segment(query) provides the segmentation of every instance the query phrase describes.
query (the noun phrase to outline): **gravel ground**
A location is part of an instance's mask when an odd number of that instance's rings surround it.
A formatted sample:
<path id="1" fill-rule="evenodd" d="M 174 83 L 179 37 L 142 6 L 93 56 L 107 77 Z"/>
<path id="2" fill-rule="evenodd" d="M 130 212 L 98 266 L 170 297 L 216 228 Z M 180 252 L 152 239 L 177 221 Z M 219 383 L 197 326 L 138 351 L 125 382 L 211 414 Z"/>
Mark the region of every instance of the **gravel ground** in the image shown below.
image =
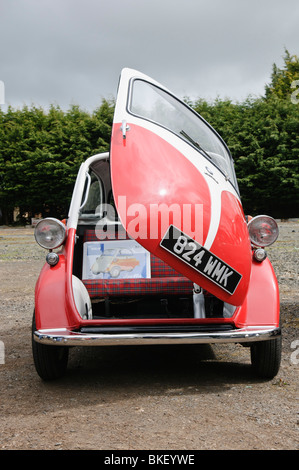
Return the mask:
<path id="1" fill-rule="evenodd" d="M 252 375 L 248 350 L 239 345 L 176 347 L 76 348 L 71 351 L 68 373 L 61 381 L 50 383 L 43 383 L 35 372 L 31 352 L 31 320 L 33 309 L 34 286 L 45 257 L 45 251 L 39 248 L 34 240 L 32 228 L 14 228 L 0 227 L 0 287 L 1 291 L 0 362 L 0 414 L 1 418 L 0 449 L 15 450 L 77 449 L 134 450 L 150 450 L 261 449 L 290 450 L 299 449 L 298 423 L 299 319 L 298 260 L 299 238 L 299 222 L 280 222 L 280 238 L 268 251 L 279 280 L 281 297 L 281 311 L 283 330 L 283 351 L 282 364 L 278 375 L 271 381 L 260 381 Z"/>

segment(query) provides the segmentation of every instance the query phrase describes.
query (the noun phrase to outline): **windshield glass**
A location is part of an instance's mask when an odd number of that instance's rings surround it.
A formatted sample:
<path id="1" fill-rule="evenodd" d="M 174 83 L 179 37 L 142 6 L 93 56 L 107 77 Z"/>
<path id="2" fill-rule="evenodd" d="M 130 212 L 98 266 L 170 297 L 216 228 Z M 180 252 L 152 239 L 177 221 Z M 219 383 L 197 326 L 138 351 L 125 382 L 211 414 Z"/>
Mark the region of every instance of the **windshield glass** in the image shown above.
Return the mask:
<path id="1" fill-rule="evenodd" d="M 225 146 L 217 135 L 199 116 L 183 103 L 168 93 L 156 86 L 140 79 L 134 79 L 132 87 L 131 101 L 129 105 L 129 111 L 135 115 L 152 121 L 168 129 L 176 134 L 193 146 L 220 169 L 232 183 L 236 185 L 236 180 L 232 160 Z"/>

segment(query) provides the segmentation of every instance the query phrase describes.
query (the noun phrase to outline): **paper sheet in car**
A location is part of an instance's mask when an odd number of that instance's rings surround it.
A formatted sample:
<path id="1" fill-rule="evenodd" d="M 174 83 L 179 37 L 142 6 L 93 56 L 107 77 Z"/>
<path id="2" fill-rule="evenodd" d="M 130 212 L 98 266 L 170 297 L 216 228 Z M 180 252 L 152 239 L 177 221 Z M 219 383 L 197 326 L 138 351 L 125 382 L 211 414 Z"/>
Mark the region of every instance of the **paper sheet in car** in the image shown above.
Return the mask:
<path id="1" fill-rule="evenodd" d="M 230 294 L 234 293 L 242 277 L 239 273 L 226 263 L 173 225 L 170 225 L 165 235 L 161 241 L 160 246 L 181 260 L 185 263 L 220 287 Z"/>
<path id="2" fill-rule="evenodd" d="M 93 279 L 128 279 L 151 278 L 150 253 L 141 246 L 135 240 L 128 240 L 116 241 L 85 242 L 83 250 L 83 270 L 82 277 L 84 280 Z"/>

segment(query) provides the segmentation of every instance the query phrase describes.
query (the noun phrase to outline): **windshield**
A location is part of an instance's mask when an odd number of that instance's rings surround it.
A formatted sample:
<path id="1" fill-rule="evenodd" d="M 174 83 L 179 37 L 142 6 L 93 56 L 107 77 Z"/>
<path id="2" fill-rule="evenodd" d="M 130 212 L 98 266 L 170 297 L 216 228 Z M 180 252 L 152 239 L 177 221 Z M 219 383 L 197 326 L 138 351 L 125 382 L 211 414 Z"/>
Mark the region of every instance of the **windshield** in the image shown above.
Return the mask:
<path id="1" fill-rule="evenodd" d="M 232 160 L 224 144 L 215 132 L 202 120 L 198 114 L 193 111 L 186 105 L 165 91 L 158 87 L 143 80 L 135 79 L 132 86 L 131 100 L 129 104 L 129 111 L 133 114 L 154 122 L 168 129 L 176 134 L 189 143 L 219 168 L 232 183 L 236 185 L 236 180 Z"/>

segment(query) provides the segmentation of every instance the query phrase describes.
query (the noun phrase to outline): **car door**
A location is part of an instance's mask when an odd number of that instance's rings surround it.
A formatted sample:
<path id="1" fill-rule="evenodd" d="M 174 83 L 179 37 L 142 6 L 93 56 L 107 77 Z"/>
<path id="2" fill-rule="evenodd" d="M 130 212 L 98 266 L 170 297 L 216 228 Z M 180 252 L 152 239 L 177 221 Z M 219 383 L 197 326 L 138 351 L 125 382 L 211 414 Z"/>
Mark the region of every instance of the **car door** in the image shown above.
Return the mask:
<path id="1" fill-rule="evenodd" d="M 110 154 L 111 180 L 115 204 L 122 224 L 130 236 L 135 239 L 150 252 L 164 261 L 180 273 L 219 298 L 234 305 L 242 305 L 247 292 L 251 268 L 251 251 L 247 227 L 238 191 L 232 160 L 226 145 L 214 130 L 199 115 L 160 84 L 143 74 L 131 69 L 123 69 L 120 78 L 113 123 Z"/>

